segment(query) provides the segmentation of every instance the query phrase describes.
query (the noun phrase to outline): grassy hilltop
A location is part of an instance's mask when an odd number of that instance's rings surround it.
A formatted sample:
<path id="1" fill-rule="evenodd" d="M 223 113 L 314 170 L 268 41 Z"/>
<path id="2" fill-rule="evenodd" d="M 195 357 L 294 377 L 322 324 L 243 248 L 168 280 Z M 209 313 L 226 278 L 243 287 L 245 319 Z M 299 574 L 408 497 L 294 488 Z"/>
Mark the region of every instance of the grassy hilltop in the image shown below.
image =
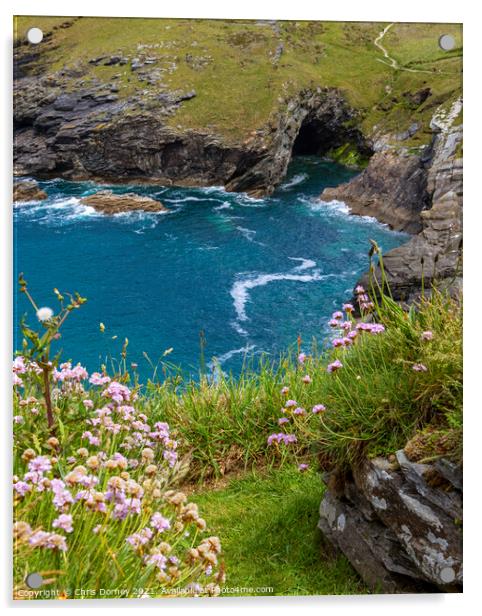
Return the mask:
<path id="1" fill-rule="evenodd" d="M 88 85 L 94 80 L 109 83 L 115 75 L 120 97 L 128 97 L 137 92 L 149 99 L 166 90 L 195 90 L 196 96 L 183 104 L 169 122 L 183 128 L 207 129 L 229 139 L 249 138 L 252 131 L 269 125 L 272 113 L 280 109 L 289 97 L 307 86 L 335 87 L 340 90 L 352 106 L 360 111 L 362 129 L 368 134 L 398 133 L 407 129 L 415 120 L 424 126 L 409 142 L 414 146 L 425 144 L 429 138 L 428 124 L 437 106 L 451 103 L 461 92 L 462 25 L 432 24 L 395 24 L 376 42 L 387 23 L 297 22 L 281 21 L 273 22 L 177 19 L 32 17 L 24 16 L 15 19 L 15 40 L 24 40 L 29 27 L 38 26 L 48 35 L 36 62 L 36 69 L 47 69 L 49 73 L 70 69 L 70 75 L 64 78 L 64 87 L 68 90 Z M 153 84 L 140 80 L 131 65 L 135 58 L 155 58 L 150 70 L 161 69 L 162 78 Z M 88 63 L 92 59 L 116 54 L 128 58 L 129 62 L 121 66 Z M 443 52 L 438 45 L 439 35 L 450 33 L 456 40 L 455 50 Z M 416 93 L 430 87 L 431 95 L 421 103 Z M 383 48 L 389 57 L 384 59 Z"/>

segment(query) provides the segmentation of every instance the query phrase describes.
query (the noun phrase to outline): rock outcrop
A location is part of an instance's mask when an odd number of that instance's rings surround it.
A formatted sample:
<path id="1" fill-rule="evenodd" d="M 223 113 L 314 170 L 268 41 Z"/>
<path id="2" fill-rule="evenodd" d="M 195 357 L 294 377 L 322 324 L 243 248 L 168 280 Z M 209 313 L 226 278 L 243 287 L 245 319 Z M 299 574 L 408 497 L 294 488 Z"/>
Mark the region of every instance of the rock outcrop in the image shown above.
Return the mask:
<path id="1" fill-rule="evenodd" d="M 419 212 L 421 231 L 408 242 L 384 255 L 385 274 L 394 298 L 399 301 L 410 303 L 420 297 L 422 291 L 429 291 L 434 283 L 455 295 L 459 294 L 462 288 L 463 187 L 463 161 L 459 152 L 462 140 L 462 125 L 453 125 L 461 110 L 461 101 L 456 101 L 448 114 L 434 116 L 432 123 L 434 138 L 427 157 L 426 170 L 426 184 L 429 197 L 429 206 Z M 370 289 L 370 277 L 368 273 L 359 282 Z M 381 273 L 378 267 L 373 274 L 381 281 Z"/>
<path id="2" fill-rule="evenodd" d="M 351 474 L 337 490 L 328 489 L 321 503 L 319 527 L 327 539 L 344 553 L 368 586 L 375 590 L 393 593 L 420 592 L 461 592 L 463 579 L 462 568 L 462 470 L 448 460 L 439 460 L 436 465 L 411 462 L 402 450 L 397 452 L 393 462 L 383 458 L 368 459 Z"/>
<path id="3" fill-rule="evenodd" d="M 403 147 L 397 149 L 381 144 L 375 147 L 382 149 L 374 154 L 365 170 L 348 183 L 324 190 L 320 199 L 327 201 L 335 199 L 345 201 L 353 214 L 372 216 L 398 230 L 415 235 L 407 243 L 385 254 L 383 258 L 386 278 L 395 299 L 408 304 L 418 299 L 422 293 L 431 289 L 434 282 L 456 295 L 462 289 L 462 232 L 463 162 L 461 154 L 462 124 L 456 124 L 462 109 L 462 102 L 458 98 L 448 111 L 437 110 L 432 119 L 431 128 L 433 134 L 432 143 L 417 155 L 409 154 Z M 357 283 L 368 289 L 376 288 L 368 272 Z M 377 266 L 373 275 L 381 282 L 381 270 Z"/>
<path id="4" fill-rule="evenodd" d="M 16 182 L 13 187 L 13 202 L 22 202 L 37 201 L 46 199 L 47 195 L 39 186 L 35 180 L 21 180 L 23 181 Z"/>
<path id="5" fill-rule="evenodd" d="M 92 207 L 96 210 L 106 214 L 115 214 L 119 213 L 139 210 L 149 212 L 158 212 L 167 211 L 167 209 L 162 203 L 151 198 L 133 193 L 115 194 L 111 191 L 100 191 L 96 193 L 82 198 L 81 203 Z"/>
<path id="6" fill-rule="evenodd" d="M 429 195 L 427 191 L 427 174 L 420 156 L 390 150 L 386 150 L 374 154 L 365 170 L 351 181 L 334 188 L 326 188 L 321 195 L 323 201 L 339 200 L 344 202 L 350 207 L 351 213 L 363 216 L 371 216 L 397 230 L 413 234 L 421 231 L 422 225 L 420 214 L 429 204 Z"/>

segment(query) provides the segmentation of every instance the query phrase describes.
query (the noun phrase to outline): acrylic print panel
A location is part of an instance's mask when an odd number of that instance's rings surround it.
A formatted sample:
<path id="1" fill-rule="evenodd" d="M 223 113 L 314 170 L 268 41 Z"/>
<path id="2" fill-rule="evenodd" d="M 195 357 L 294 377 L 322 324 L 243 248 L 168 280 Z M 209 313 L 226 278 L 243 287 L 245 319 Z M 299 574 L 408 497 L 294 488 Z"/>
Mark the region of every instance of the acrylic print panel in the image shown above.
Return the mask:
<path id="1" fill-rule="evenodd" d="M 13 363 L 14 437 L 14 599 L 22 599 L 445 592 L 462 589 L 462 359 L 461 355 L 462 29 L 456 24 L 298 22 L 24 16 L 14 19 L 14 112 L 15 354 Z"/>

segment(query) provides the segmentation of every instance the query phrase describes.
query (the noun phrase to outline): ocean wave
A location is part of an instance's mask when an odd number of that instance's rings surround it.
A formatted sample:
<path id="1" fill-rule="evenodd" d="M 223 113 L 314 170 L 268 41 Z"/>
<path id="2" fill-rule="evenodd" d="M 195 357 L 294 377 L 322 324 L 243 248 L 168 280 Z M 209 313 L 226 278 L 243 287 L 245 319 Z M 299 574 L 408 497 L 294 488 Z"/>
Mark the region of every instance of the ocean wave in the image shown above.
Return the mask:
<path id="1" fill-rule="evenodd" d="M 235 203 L 240 206 L 245 207 L 265 207 L 269 204 L 265 198 L 258 198 L 249 196 L 247 193 L 232 193 L 235 194 Z"/>
<path id="2" fill-rule="evenodd" d="M 229 209 L 233 209 L 232 208 L 231 204 L 227 201 L 224 201 L 224 202 L 217 206 L 213 208 L 216 211 L 220 211 Z"/>
<path id="3" fill-rule="evenodd" d="M 348 205 L 342 201 L 337 200 L 325 201 L 318 199 L 312 199 L 306 200 L 302 199 L 310 208 L 312 212 L 327 211 L 337 213 L 346 214 L 350 214 L 350 209 Z"/>
<path id="4" fill-rule="evenodd" d="M 307 173 L 301 173 L 296 175 L 288 181 L 284 183 L 280 186 L 280 190 L 285 191 L 306 181 L 309 177 Z"/>
<path id="5" fill-rule="evenodd" d="M 180 198 L 165 198 L 164 201 L 168 203 L 179 204 L 187 202 L 204 202 L 206 201 L 219 202 L 219 199 L 208 197 L 187 196 Z"/>

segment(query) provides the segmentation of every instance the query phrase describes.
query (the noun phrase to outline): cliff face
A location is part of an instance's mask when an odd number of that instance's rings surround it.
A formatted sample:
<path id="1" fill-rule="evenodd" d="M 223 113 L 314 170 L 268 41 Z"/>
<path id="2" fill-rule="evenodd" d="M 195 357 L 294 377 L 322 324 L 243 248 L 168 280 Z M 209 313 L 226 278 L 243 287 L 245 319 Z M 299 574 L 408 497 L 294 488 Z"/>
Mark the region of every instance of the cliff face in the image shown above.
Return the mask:
<path id="1" fill-rule="evenodd" d="M 410 201 L 405 202 L 407 206 L 405 213 L 411 212 L 413 228 L 420 228 L 419 232 L 408 242 L 384 255 L 384 266 L 390 288 L 395 299 L 410 303 L 422 294 L 422 289 L 430 290 L 432 283 L 437 283 L 440 287 L 449 289 L 451 293 L 458 294 L 462 288 L 462 266 L 463 162 L 460 152 L 462 140 L 462 125 L 455 123 L 461 112 L 461 102 L 457 100 L 446 114 L 434 116 L 432 123 L 433 139 L 427 154 L 418 160 L 424 179 L 422 183 L 426 197 L 425 206 L 417 210 L 412 209 Z M 385 205 L 376 215 L 382 222 L 390 222 L 383 216 L 388 204 L 393 203 L 387 194 Z M 404 208 L 404 201 L 398 201 L 398 193 L 394 192 L 392 198 L 397 201 L 389 211 L 393 212 Z M 367 272 L 360 283 L 370 289 L 370 277 Z M 420 182 L 418 178 L 408 182 L 412 187 Z M 373 274 L 380 280 L 381 274 L 378 268 Z M 383 178 L 384 172 L 383 165 L 379 173 Z M 375 156 L 370 164 L 376 164 Z"/>
<path id="2" fill-rule="evenodd" d="M 338 485 L 338 490 L 328 489 L 320 507 L 319 527 L 330 542 L 344 553 L 364 580 L 372 589 L 392 593 L 429 592 L 461 592 L 463 579 L 462 564 L 462 468 L 443 458 L 432 464 L 412 462 L 401 449 L 391 461 L 385 458 L 366 460 Z"/>
<path id="3" fill-rule="evenodd" d="M 165 119 L 178 108 L 184 97 L 180 95 L 166 97 L 156 114 L 136 109 L 137 98 L 122 102 L 102 86 L 68 94 L 59 93 L 50 77 L 22 78 L 16 85 L 14 166 L 16 174 L 42 177 L 59 176 L 75 180 L 98 179 L 114 181 L 140 181 L 197 185 L 225 185 L 228 190 L 249 192 L 254 195 L 270 194 L 284 177 L 297 139 L 303 126 L 309 126 L 311 131 L 319 131 L 316 147 L 321 154 L 346 142 L 353 142 L 360 150 L 368 152 L 369 148 L 358 129 L 345 126 L 355 114 L 336 90 L 327 89 L 303 90 L 291 98 L 284 111 L 275 116 L 276 124 L 251 136 L 249 140 L 233 143 L 205 130 L 180 130 L 167 124 Z"/>

